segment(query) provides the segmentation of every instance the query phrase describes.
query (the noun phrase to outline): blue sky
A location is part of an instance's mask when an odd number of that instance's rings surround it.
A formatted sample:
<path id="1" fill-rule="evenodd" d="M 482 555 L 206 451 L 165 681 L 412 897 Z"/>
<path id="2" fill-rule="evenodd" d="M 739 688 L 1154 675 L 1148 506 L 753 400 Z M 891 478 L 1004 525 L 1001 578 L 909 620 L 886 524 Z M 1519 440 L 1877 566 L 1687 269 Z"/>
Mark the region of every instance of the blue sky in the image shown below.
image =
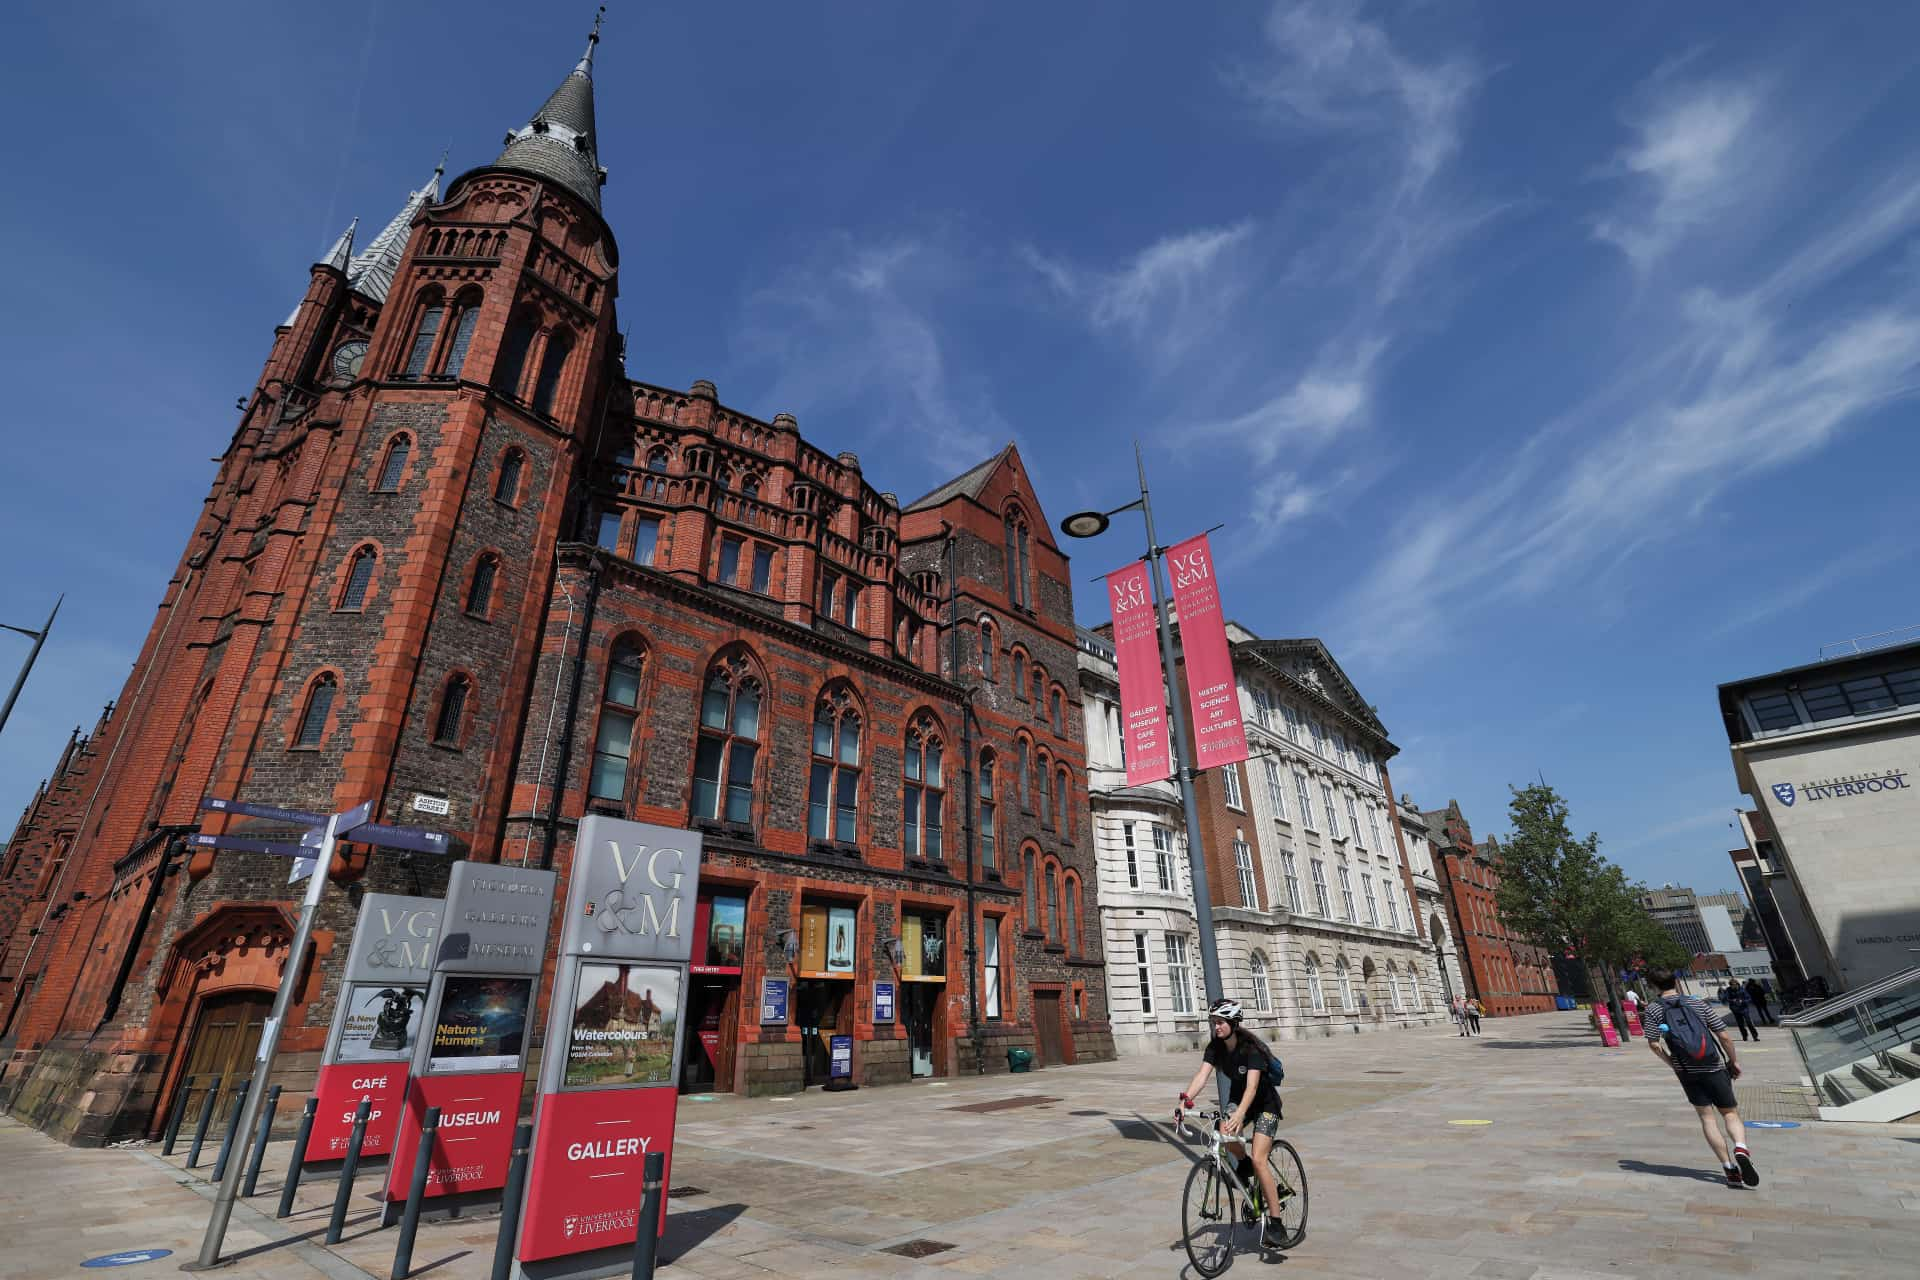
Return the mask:
<path id="1" fill-rule="evenodd" d="M 1015 439 L 1053 516 L 1130 497 L 1132 437 L 1145 445 L 1165 539 L 1219 522 L 1228 612 L 1262 634 L 1323 636 L 1394 734 L 1396 783 L 1428 808 L 1458 797 L 1479 833 L 1503 829 L 1507 786 L 1544 774 L 1635 876 L 1729 887 L 1734 792 L 1713 686 L 1815 657 L 1822 643 L 1917 621 L 1914 496 L 1920 316 L 1920 164 L 1911 149 L 1920 12 L 1897 4 L 1822 14 L 1801 5 L 860 5 L 719 7 L 615 1 L 596 67 L 606 210 L 623 248 L 621 312 L 635 376 L 676 387 L 710 377 L 726 402 L 763 417 L 790 410 L 816 444 L 860 452 L 868 479 L 909 498 Z M 450 145 L 453 173 L 486 163 L 578 57 L 592 7 L 340 3 L 323 7 L 222 4 L 13 8 L 0 49 L 0 95 L 15 126 L 0 204 L 12 303 L 0 311 L 9 386 L 0 621 L 35 626 L 61 590 L 68 605 L 0 745 L 0 824 L 11 824 L 67 735 L 119 691 L 272 336 L 318 255 L 352 215 L 379 226 Z M 1091 578 L 1137 553 L 1136 525 L 1075 550 L 1083 622 L 1100 621 Z M 2 637 L 0 672 L 10 675 L 27 642 Z"/>

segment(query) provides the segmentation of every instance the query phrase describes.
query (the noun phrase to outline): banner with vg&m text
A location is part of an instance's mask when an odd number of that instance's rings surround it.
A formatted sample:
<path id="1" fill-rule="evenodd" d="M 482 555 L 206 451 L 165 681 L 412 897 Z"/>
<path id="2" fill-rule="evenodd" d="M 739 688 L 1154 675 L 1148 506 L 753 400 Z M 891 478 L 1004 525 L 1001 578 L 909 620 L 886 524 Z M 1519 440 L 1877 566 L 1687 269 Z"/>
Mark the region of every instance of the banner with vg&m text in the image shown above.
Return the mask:
<path id="1" fill-rule="evenodd" d="M 1120 698 L 1121 729 L 1127 784 L 1138 785 L 1166 780 L 1172 773 L 1165 705 L 1166 696 L 1157 633 L 1157 620 L 1147 564 L 1144 559 L 1108 575 L 1106 579 L 1111 606 Z"/>
<path id="2" fill-rule="evenodd" d="M 1179 628 L 1193 721 L 1195 768 L 1206 769 L 1245 761 L 1250 755 L 1208 536 L 1202 533 L 1168 549 L 1166 554 Z"/>

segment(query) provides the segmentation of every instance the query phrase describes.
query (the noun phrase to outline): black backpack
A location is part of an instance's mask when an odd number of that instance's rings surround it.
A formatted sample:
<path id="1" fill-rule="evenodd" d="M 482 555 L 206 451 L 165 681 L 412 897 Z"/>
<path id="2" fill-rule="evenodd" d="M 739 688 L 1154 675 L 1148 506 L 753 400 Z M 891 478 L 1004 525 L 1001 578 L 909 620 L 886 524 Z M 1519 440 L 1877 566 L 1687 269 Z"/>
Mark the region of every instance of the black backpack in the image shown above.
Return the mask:
<path id="1" fill-rule="evenodd" d="M 1712 1031 L 1697 1011 L 1682 998 L 1662 1001 L 1664 1020 L 1661 1030 L 1665 1033 L 1666 1042 L 1676 1061 L 1684 1065 L 1700 1067 L 1711 1066 L 1719 1057 Z"/>

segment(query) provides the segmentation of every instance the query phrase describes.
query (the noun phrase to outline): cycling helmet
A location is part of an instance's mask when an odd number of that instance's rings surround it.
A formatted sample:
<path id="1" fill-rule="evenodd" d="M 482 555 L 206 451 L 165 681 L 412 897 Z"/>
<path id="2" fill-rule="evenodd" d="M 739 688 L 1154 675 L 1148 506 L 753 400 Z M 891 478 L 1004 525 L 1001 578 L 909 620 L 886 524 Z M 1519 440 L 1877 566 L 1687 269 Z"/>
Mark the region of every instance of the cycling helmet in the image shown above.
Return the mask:
<path id="1" fill-rule="evenodd" d="M 1213 1019 L 1223 1019 L 1236 1026 L 1242 1022 L 1243 1016 L 1243 1010 L 1240 1002 L 1230 999 L 1223 999 L 1209 1008 L 1209 1017 Z"/>

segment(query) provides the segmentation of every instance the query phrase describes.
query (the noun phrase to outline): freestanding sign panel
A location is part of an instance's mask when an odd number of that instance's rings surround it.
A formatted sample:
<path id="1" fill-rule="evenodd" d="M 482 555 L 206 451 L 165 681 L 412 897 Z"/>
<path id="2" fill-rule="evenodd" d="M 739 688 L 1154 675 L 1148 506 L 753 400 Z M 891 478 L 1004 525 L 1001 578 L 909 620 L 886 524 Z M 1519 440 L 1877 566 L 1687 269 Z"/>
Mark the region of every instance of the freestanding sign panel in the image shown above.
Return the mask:
<path id="1" fill-rule="evenodd" d="M 696 833 L 590 814 L 579 828 L 561 932 L 560 953 L 540 1074 L 538 1116 L 518 1256 L 524 1265 L 631 1244 L 635 1238 L 646 1154 L 671 1151 L 685 1032 L 683 1012 L 694 929 L 701 837 Z"/>
<path id="2" fill-rule="evenodd" d="M 405 1200 L 422 1123 L 429 1106 L 442 1109 L 425 1194 L 430 1197 L 495 1189 L 503 1186 L 518 1117 L 534 985 L 542 969 L 556 879 L 552 871 L 466 861 L 453 863 L 432 972 L 413 1053 L 405 1107 L 389 1164 L 388 1200 Z"/>
<path id="3" fill-rule="evenodd" d="M 421 1034 L 423 1010 L 431 981 L 435 942 L 444 905 L 441 899 L 370 893 L 363 898 L 346 964 L 343 983 L 315 1087 L 318 1102 L 306 1159 L 310 1164 L 344 1157 L 358 1101 L 372 1102 L 361 1153 L 367 1156 L 389 1154 L 406 1096 L 411 1062 Z"/>

